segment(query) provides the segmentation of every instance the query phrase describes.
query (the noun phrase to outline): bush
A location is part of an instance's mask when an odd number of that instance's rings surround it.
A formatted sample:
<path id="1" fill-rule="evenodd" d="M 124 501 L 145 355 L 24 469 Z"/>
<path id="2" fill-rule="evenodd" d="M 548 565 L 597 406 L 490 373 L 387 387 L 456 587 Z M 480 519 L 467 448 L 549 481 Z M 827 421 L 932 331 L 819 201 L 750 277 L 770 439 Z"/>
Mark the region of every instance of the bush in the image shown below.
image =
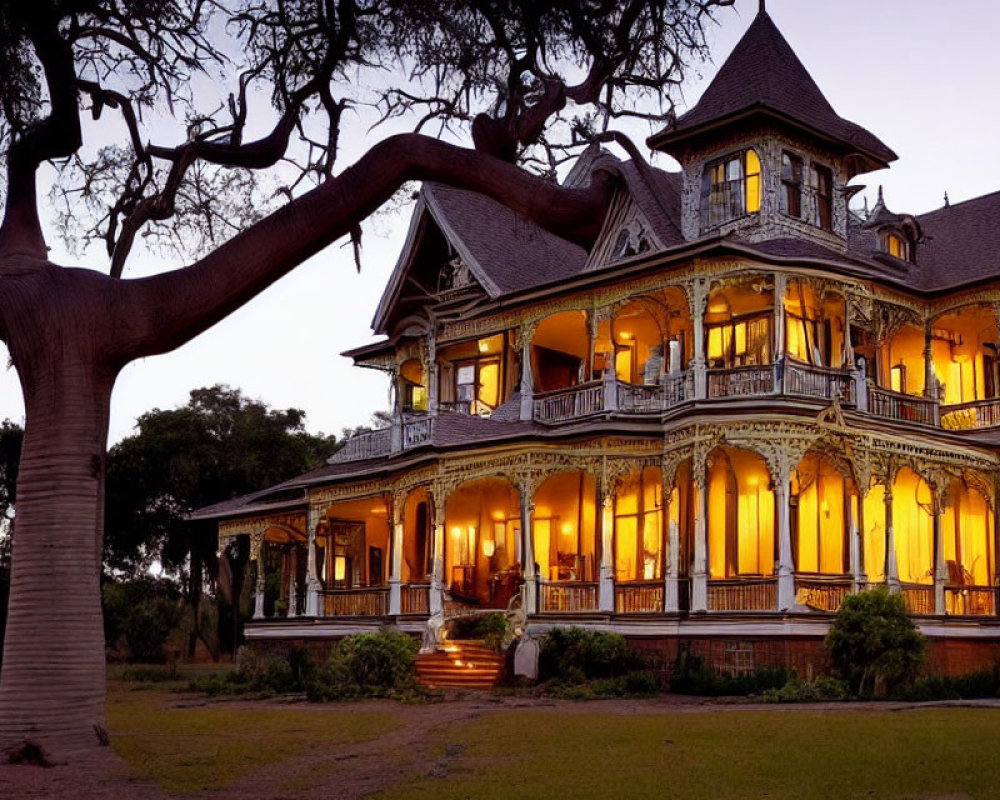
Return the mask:
<path id="1" fill-rule="evenodd" d="M 448 623 L 448 637 L 455 640 L 472 639 L 483 640 L 486 646 L 497 652 L 504 652 L 513 640 L 513 630 L 505 614 L 500 612 L 455 619 Z"/>
<path id="2" fill-rule="evenodd" d="M 960 676 L 931 675 L 919 678 L 911 685 L 899 691 L 896 696 L 902 699 L 917 701 L 952 700 L 997 697 L 1000 692 L 1000 669 L 973 672 Z"/>
<path id="3" fill-rule="evenodd" d="M 917 677 L 924 655 L 924 640 L 908 614 L 902 597 L 879 588 L 846 597 L 825 640 L 835 670 L 847 683 L 852 693 L 863 697 L 880 692 L 897 693 L 904 690 Z"/>
<path id="4" fill-rule="evenodd" d="M 820 676 L 813 683 L 804 682 L 795 677 L 791 679 L 778 689 L 769 689 L 753 698 L 763 702 L 791 703 L 798 702 L 825 702 L 846 700 L 849 696 L 847 687 L 843 682 L 829 676 Z"/>
<path id="5" fill-rule="evenodd" d="M 565 683 L 580 683 L 587 680 L 614 678 L 644 669 L 646 664 L 642 654 L 628 647 L 624 636 L 574 627 L 574 628 L 553 628 L 542 641 L 539 662 L 539 676 L 541 680 L 558 680 Z"/>
<path id="6" fill-rule="evenodd" d="M 744 696 L 779 689 L 795 677 L 794 672 L 785 668 L 759 668 L 751 673 L 735 675 L 724 675 L 716 673 L 699 657 L 685 650 L 681 652 L 673 668 L 670 680 L 670 691 L 674 693 L 704 696 Z"/>
<path id="7" fill-rule="evenodd" d="M 120 650 L 123 644 L 127 648 L 130 660 L 143 663 L 163 663 L 166 659 L 165 645 L 169 637 L 179 628 L 186 612 L 177 587 L 169 581 L 148 578 L 119 583 L 107 583 L 102 590 L 106 644 L 112 650 Z"/>

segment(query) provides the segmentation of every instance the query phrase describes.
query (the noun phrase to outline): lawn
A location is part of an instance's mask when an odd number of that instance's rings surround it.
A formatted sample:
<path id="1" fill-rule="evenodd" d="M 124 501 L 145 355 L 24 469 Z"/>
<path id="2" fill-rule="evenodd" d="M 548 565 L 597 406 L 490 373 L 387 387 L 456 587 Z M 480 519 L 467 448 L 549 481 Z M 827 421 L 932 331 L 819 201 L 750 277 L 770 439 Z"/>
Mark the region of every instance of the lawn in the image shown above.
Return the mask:
<path id="1" fill-rule="evenodd" d="M 525 701 L 464 701 L 425 706 L 338 703 L 327 705 L 204 701 L 169 691 L 170 685 L 118 680 L 109 682 L 108 721 L 112 744 L 137 779 L 152 780 L 170 792 L 227 798 L 227 785 L 244 797 L 267 796 L 245 791 L 260 776 L 278 771 L 288 796 L 328 795 L 339 789 L 337 751 L 367 741 L 383 756 L 350 766 L 358 786 L 383 798 L 710 798 L 995 798 L 1000 796 L 1000 760 L 994 755 L 1000 736 L 1000 708 L 916 708 L 892 711 L 886 706 L 826 711 L 799 706 L 767 710 L 742 710 L 716 706 L 655 710 L 634 702 L 589 704 L 564 702 L 525 708 Z M 406 762 L 398 745 L 379 752 L 380 739 L 410 726 L 404 739 L 426 754 Z"/>

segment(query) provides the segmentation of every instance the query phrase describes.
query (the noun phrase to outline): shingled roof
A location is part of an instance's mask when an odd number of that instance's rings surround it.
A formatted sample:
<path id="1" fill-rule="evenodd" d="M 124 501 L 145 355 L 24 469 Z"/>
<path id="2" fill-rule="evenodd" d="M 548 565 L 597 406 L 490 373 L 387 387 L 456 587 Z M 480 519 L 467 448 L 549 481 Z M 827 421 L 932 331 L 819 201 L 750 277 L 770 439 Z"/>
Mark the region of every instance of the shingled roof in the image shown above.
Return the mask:
<path id="1" fill-rule="evenodd" d="M 766 12 L 762 9 L 694 108 L 678 118 L 664 130 L 650 137 L 647 142 L 651 148 L 671 151 L 672 146 L 703 132 L 755 114 L 771 117 L 804 130 L 814 136 L 865 156 L 871 169 L 883 167 L 898 157 L 894 152 L 869 131 L 837 114 Z"/>

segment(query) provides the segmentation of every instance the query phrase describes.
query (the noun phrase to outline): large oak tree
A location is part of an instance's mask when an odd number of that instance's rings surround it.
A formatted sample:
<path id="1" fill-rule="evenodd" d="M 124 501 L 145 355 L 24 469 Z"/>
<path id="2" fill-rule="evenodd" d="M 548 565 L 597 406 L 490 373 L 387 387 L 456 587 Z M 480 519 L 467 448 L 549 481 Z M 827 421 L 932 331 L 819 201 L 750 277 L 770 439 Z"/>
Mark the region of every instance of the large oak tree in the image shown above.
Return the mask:
<path id="1" fill-rule="evenodd" d="M 561 188 L 551 177 L 569 139 L 583 140 L 642 107 L 669 112 L 669 91 L 680 79 L 685 61 L 704 50 L 703 25 L 713 10 L 734 0 L 221 0 L 0 0 L 0 146 L 6 171 L 4 216 L 0 229 L 0 332 L 21 380 L 27 420 L 19 480 L 9 616 L 0 687 L 0 755 L 33 743 L 53 758 L 70 758 L 97 745 L 103 734 L 104 658 L 98 586 L 101 553 L 104 463 L 111 391 L 121 367 L 135 359 L 170 351 L 196 336 L 337 238 L 360 235 L 359 224 L 408 181 L 431 179 L 483 192 L 569 240 L 591 244 L 607 207 L 614 176 L 603 170 L 578 188 Z M 80 249 L 99 241 L 108 256 L 102 270 L 51 263 L 40 214 L 50 214 Z M 129 256 L 143 240 L 175 253 L 176 267 L 150 277 L 128 278 Z M 362 113 L 369 107 L 394 126 L 410 120 L 411 132 L 378 140 Z M 341 170 L 336 157 L 345 140 L 371 143 L 353 165 Z M 39 203 L 39 171 L 53 187 L 54 210 Z M 473 146 L 450 144 L 465 129 Z"/>

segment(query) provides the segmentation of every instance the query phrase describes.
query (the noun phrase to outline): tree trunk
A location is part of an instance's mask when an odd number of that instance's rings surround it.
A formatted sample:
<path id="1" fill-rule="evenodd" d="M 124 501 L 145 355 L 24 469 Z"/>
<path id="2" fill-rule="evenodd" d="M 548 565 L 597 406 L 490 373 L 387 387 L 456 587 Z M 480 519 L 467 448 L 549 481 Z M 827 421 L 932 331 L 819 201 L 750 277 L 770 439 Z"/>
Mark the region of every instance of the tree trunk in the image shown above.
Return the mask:
<path id="1" fill-rule="evenodd" d="M 104 737 L 105 657 L 99 579 L 102 553 L 104 465 L 111 393 L 118 370 L 96 355 L 98 338 L 114 326 L 114 314 L 84 287 L 91 280 L 85 275 L 80 286 L 58 286 L 67 276 L 49 272 L 22 282 L 17 303 L 5 310 L 6 338 L 19 373 L 25 402 L 26 424 L 18 483 L 17 528 L 13 543 L 10 602 L 0 685 L 0 760 L 30 744 L 40 747 L 47 761 L 60 761 L 95 747 Z M 90 322 L 95 311 L 100 322 Z"/>

